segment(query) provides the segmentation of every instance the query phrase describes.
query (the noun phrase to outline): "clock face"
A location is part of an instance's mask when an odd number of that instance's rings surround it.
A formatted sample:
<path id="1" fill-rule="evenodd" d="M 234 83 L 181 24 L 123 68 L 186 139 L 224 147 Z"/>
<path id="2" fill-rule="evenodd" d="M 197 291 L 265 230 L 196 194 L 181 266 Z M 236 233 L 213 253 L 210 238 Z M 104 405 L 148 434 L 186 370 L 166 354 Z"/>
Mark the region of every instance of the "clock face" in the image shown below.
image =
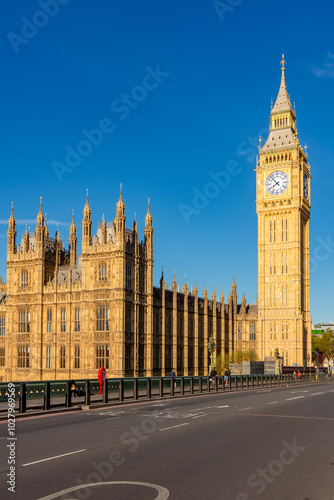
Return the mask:
<path id="1" fill-rule="evenodd" d="M 307 201 L 308 197 L 308 180 L 306 174 L 304 174 L 303 181 L 303 189 L 304 197 Z"/>
<path id="2" fill-rule="evenodd" d="M 271 195 L 276 196 L 280 195 L 284 193 L 288 187 L 289 183 L 289 178 L 287 174 L 285 172 L 281 171 L 273 171 L 267 178 L 266 182 L 266 186 L 267 192 Z"/>

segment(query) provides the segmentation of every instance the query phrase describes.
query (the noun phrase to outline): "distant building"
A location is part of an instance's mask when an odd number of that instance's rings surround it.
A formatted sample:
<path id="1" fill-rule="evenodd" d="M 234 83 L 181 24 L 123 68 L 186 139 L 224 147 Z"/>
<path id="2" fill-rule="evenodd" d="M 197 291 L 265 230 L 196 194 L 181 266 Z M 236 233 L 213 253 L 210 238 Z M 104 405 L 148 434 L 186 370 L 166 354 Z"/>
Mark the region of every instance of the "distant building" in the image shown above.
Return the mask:
<path id="1" fill-rule="evenodd" d="M 320 335 L 325 331 L 329 329 L 330 330 L 334 333 L 334 323 L 332 322 L 328 322 L 330 323 L 321 323 L 314 325 L 312 325 L 312 334 L 318 334 Z"/>

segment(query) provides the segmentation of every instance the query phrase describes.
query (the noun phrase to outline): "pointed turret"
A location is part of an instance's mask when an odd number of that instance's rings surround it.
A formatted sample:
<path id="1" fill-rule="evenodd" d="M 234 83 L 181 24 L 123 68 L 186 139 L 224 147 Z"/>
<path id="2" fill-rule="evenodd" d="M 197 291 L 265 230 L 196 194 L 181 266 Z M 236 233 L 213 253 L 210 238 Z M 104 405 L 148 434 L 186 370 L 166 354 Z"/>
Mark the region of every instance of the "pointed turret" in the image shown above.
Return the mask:
<path id="1" fill-rule="evenodd" d="M 208 298 L 208 294 L 206 286 L 206 282 L 205 284 L 203 294 L 203 298 L 206 299 Z"/>
<path id="2" fill-rule="evenodd" d="M 222 287 L 220 299 L 220 302 L 223 306 L 224 302 L 224 298 L 223 287 Z"/>
<path id="3" fill-rule="evenodd" d="M 216 296 L 215 287 L 214 285 L 212 296 L 212 301 L 215 302 L 216 302 Z"/>
<path id="4" fill-rule="evenodd" d="M 106 244 L 107 240 L 107 235 L 105 219 L 104 214 L 103 214 L 101 226 L 101 244 Z"/>
<path id="5" fill-rule="evenodd" d="M 271 110 L 270 131 L 268 139 L 262 148 L 260 148 L 260 153 L 273 152 L 282 149 L 291 148 L 299 144 L 297 136 L 296 119 L 295 110 L 292 108 L 289 95 L 287 91 L 285 77 L 285 63 L 284 54 L 283 54 L 281 63 L 282 73 L 280 86 L 277 98 L 275 103 Z"/>
<path id="6" fill-rule="evenodd" d="M 172 284 L 172 289 L 175 293 L 177 289 L 177 283 L 175 277 L 175 272 L 174 274 L 174 278 Z"/>
<path id="7" fill-rule="evenodd" d="M 56 249 L 56 253 L 55 272 L 55 280 L 57 277 L 57 272 L 61 263 L 61 242 L 59 233 L 58 228 L 58 223 L 57 225 L 56 233 L 55 235 Z"/>
<path id="8" fill-rule="evenodd" d="M 27 231 L 27 227 L 26 225 L 25 232 L 23 238 L 23 252 L 25 252 L 25 253 L 29 251 L 29 233 Z"/>
<path id="9" fill-rule="evenodd" d="M 88 188 L 87 190 L 86 203 L 83 210 L 82 231 L 82 253 L 84 253 L 88 251 L 92 243 L 91 229 L 92 227 L 91 214 L 91 210 L 89 205 L 88 194 Z"/>
<path id="10" fill-rule="evenodd" d="M 165 281 L 163 272 L 163 268 L 162 271 L 160 282 L 160 286 L 162 290 L 163 289 L 165 288 Z"/>
<path id="11" fill-rule="evenodd" d="M 245 292 L 243 292 L 242 301 L 242 308 L 241 306 L 242 313 L 246 313 L 246 303 Z"/>
<path id="12" fill-rule="evenodd" d="M 42 199 L 40 196 L 40 206 L 39 211 L 37 216 L 36 237 L 36 250 L 44 250 L 45 233 L 45 229 L 44 220 L 45 222 L 44 215 L 42 209 Z"/>
<path id="13" fill-rule="evenodd" d="M 8 244 L 7 245 L 8 249 L 8 253 L 16 253 L 16 234 L 17 236 L 16 227 L 16 222 L 14 217 L 13 208 L 13 204 L 12 202 L 11 210 L 11 214 L 8 223 L 7 240 Z"/>
<path id="14" fill-rule="evenodd" d="M 74 221 L 74 213 L 72 213 L 72 220 L 69 231 L 69 244 L 70 262 L 70 266 L 76 266 L 77 254 L 77 244 L 76 227 Z"/>
<path id="15" fill-rule="evenodd" d="M 233 282 L 231 288 L 232 294 L 236 294 L 237 287 L 235 281 L 235 276 L 233 273 Z"/>
<path id="16" fill-rule="evenodd" d="M 145 226 L 144 230 L 145 242 L 146 254 L 148 259 L 152 260 L 152 264 L 153 262 L 153 233 L 152 220 L 152 216 L 150 210 L 150 198 L 148 201 L 148 206 L 147 213 L 145 219 Z"/>
<path id="17" fill-rule="evenodd" d="M 186 274 L 185 276 L 185 281 L 183 287 L 183 293 L 184 295 L 188 295 L 189 291 L 188 284 L 187 285 Z"/>
<path id="18" fill-rule="evenodd" d="M 194 296 L 197 297 L 198 295 L 198 289 L 196 279 L 195 281 L 194 292 Z"/>
<path id="19" fill-rule="evenodd" d="M 116 215 L 114 221 L 116 232 L 116 245 L 121 249 L 123 249 L 125 244 L 125 225 L 126 221 L 125 212 L 125 205 L 122 196 L 122 186 L 121 184 L 120 195 L 120 196 L 116 206 Z"/>

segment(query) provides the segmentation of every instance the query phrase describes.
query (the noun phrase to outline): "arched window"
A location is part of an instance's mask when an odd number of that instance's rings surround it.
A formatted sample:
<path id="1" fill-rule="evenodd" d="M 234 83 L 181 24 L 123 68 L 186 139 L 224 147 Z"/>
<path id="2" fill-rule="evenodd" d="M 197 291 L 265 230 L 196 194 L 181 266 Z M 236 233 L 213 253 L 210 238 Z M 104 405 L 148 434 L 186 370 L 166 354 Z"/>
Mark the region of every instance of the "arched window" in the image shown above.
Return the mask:
<path id="1" fill-rule="evenodd" d="M 105 263 L 101 263 L 99 267 L 99 281 L 106 281 L 107 279 L 107 264 Z"/>
<path id="2" fill-rule="evenodd" d="M 24 286 L 28 286 L 29 282 L 29 277 L 28 272 L 29 271 L 26 270 L 22 271 L 21 278 L 21 285 Z"/>

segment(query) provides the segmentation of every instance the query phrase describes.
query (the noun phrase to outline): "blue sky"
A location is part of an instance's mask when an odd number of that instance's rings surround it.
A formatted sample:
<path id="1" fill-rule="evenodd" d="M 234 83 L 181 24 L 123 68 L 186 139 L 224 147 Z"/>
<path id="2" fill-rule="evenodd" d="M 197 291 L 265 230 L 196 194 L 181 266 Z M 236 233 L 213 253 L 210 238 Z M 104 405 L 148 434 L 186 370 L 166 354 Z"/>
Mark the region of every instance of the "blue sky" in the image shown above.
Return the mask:
<path id="1" fill-rule="evenodd" d="M 94 233 L 104 213 L 107 221 L 113 220 L 121 181 L 126 209 L 127 225 L 131 227 L 135 212 L 141 237 L 149 196 L 154 227 L 155 285 L 159 282 L 162 266 L 169 287 L 175 274 L 182 288 L 185 272 L 190 287 L 196 280 L 201 293 L 205 283 L 211 295 L 214 285 L 219 296 L 222 285 L 227 298 L 234 272 L 240 298 L 244 290 L 248 302 L 255 302 L 257 293 L 257 222 L 255 202 L 255 159 L 259 134 L 265 139 L 268 131 L 271 98 L 276 99 L 281 77 L 280 56 L 285 53 L 287 88 L 296 105 L 298 132 L 301 144 L 307 143 L 312 176 L 312 205 L 310 229 L 311 285 L 311 311 L 313 322 L 333 321 L 334 230 L 333 221 L 333 193 L 334 47 L 332 25 L 334 6 L 324 1 L 299 3 L 283 0 L 277 5 L 266 1 L 232 0 L 217 2 L 202 0 L 114 0 L 24 0 L 12 0 L 1 5 L 0 28 L 0 54 L 2 63 L 1 94 L 1 126 L 0 275 L 6 280 L 6 233 L 11 204 L 13 200 L 19 240 L 27 222 L 33 231 L 41 195 L 52 237 L 58 220 L 60 233 L 67 247 L 68 231 L 73 208 L 80 241 L 82 212 L 88 187 Z M 223 187 L 214 187 L 214 175 L 220 172 L 224 177 Z"/>

